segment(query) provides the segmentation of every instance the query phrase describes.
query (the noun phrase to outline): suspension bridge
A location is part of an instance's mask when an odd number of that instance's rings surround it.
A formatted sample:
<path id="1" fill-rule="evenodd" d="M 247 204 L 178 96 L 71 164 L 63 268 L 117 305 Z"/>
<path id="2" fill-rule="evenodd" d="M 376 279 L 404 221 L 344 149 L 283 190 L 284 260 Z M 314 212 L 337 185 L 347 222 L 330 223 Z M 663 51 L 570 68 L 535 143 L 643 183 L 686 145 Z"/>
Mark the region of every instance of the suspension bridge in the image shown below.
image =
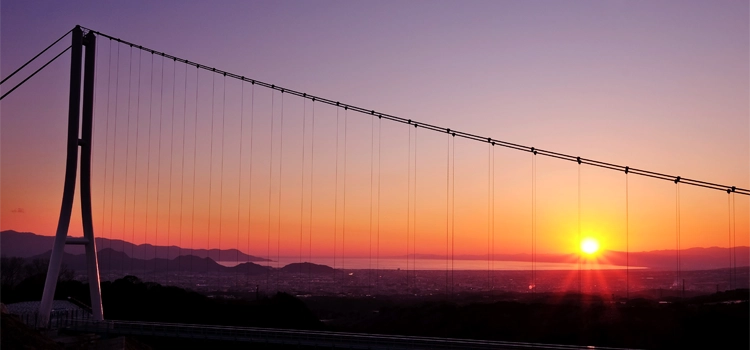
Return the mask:
<path id="1" fill-rule="evenodd" d="M 132 274 L 154 282 L 216 292 L 235 290 L 269 293 L 283 291 L 312 294 L 360 292 L 370 295 L 392 290 L 452 294 L 459 285 L 483 292 L 515 287 L 532 293 L 552 286 L 549 270 L 569 270 L 566 288 L 583 292 L 591 282 L 591 261 L 576 247 L 585 237 L 582 206 L 586 172 L 618 177 L 619 187 L 605 190 L 620 201 L 616 236 L 624 256 L 597 264 L 596 269 L 609 269 L 625 295 L 639 288 L 644 271 L 630 260 L 632 241 L 649 239 L 632 228 L 631 178 L 674 188 L 674 218 L 662 218 L 674 232 L 663 249 L 673 250 L 673 270 L 658 275 L 669 290 L 692 275 L 683 269 L 684 226 L 681 191 L 704 191 L 723 204 L 721 224 L 712 228 L 717 243 L 730 247 L 726 260 L 726 289 L 737 288 L 736 197 L 750 195 L 748 189 L 601 161 L 528 146 L 414 120 L 257 80 L 181 58 L 87 28 L 77 26 L 4 79 L 4 83 L 66 37 L 73 43 L 2 95 L 2 100 L 69 50 L 71 59 L 66 172 L 62 205 L 40 310 L 41 318 L 48 319 L 66 245 L 83 245 L 94 321 L 104 320 L 99 283 Z M 571 222 L 575 252 L 560 262 L 538 251 L 539 243 L 559 234 L 542 225 L 538 207 L 560 192 L 544 195 L 539 176 L 552 161 L 563 164 L 574 174 L 551 186 L 570 188 L 565 215 Z M 68 236 L 77 186 L 84 237 Z M 528 256 L 509 268 L 506 248 L 522 245 Z M 268 330 L 237 330 L 231 336 L 255 336 Z M 502 204 L 505 198 L 525 197 L 519 205 Z M 122 323 L 118 327 L 134 333 L 140 325 Z M 305 334 L 327 341 L 337 334 Z M 182 326 L 164 326 L 164 332 L 183 332 Z M 462 270 L 481 271 L 470 277 L 456 276 Z M 503 279 L 502 270 L 513 275 L 514 285 Z M 470 155 L 482 158 L 481 164 L 464 160 Z"/>

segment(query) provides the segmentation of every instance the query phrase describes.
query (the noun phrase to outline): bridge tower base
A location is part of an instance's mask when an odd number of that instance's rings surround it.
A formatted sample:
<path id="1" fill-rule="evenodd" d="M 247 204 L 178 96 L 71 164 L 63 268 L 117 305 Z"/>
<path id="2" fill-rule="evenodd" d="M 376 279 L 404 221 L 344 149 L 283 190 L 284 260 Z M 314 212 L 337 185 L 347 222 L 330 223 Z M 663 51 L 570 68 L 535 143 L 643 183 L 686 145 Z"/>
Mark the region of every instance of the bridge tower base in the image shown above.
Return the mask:
<path id="1" fill-rule="evenodd" d="M 90 32 L 85 35 L 79 25 L 72 30 L 71 63 L 66 166 L 62 203 L 53 249 L 51 254 L 39 311 L 39 326 L 45 327 L 49 324 L 49 320 L 66 244 L 81 245 L 85 247 L 92 316 L 95 321 L 103 321 L 103 311 L 101 297 L 100 280 L 97 253 L 93 229 L 91 195 L 91 151 L 96 49 L 96 39 L 94 33 Z M 80 170 L 80 201 L 84 236 L 80 238 L 68 237 L 68 232 L 76 187 L 77 170 Z M 83 98 L 81 101 L 81 75 L 83 46 L 86 46 L 83 79 Z M 80 164 L 79 161 L 79 146 L 80 148 Z"/>

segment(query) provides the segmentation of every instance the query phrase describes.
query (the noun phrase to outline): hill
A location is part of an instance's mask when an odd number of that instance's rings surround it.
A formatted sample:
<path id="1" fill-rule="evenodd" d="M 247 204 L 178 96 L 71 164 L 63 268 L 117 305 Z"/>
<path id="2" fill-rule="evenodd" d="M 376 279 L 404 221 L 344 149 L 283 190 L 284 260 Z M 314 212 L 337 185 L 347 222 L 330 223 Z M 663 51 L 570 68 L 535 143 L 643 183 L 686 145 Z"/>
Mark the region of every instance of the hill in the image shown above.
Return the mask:
<path id="1" fill-rule="evenodd" d="M 130 258 L 127 254 L 106 248 L 99 251 L 98 257 L 100 270 L 120 270 L 169 271 L 217 272 L 232 272 L 239 271 L 248 275 L 254 275 L 266 273 L 268 268 L 251 262 L 242 263 L 234 267 L 227 267 L 219 264 L 212 259 L 208 258 L 203 258 L 192 255 L 179 256 L 173 259 L 165 259 L 161 258 L 149 259 L 140 259 Z M 86 269 L 86 263 L 85 254 L 75 254 L 65 253 L 63 257 L 63 262 L 69 269 L 83 271 Z M 49 259 L 52 251 L 48 251 L 42 254 L 31 257 L 28 259 Z"/>
<path id="2" fill-rule="evenodd" d="M 53 350 L 58 349 L 62 350 L 63 346 L 60 345 L 46 335 L 38 331 L 31 328 L 25 324 L 15 315 L 3 313 L 0 319 L 0 327 L 3 336 L 0 339 L 0 346 L 5 349 L 48 349 Z"/>
<path id="3" fill-rule="evenodd" d="M 126 241 L 97 237 L 96 244 L 98 249 L 110 248 L 116 251 L 128 253 L 131 257 L 139 259 L 149 259 L 158 258 L 169 259 L 183 255 L 191 255 L 201 258 L 210 258 L 216 261 L 243 261 L 258 262 L 271 260 L 247 254 L 236 249 L 193 249 L 175 246 L 156 246 L 149 244 L 136 245 Z M 0 240 L 2 244 L 0 248 L 0 255 L 6 257 L 21 257 L 26 258 L 41 254 L 52 248 L 54 241 L 54 236 L 44 236 L 29 232 L 19 232 L 12 230 L 0 231 Z M 66 252 L 73 254 L 84 254 L 83 246 L 66 246 Z"/>
<path id="4" fill-rule="evenodd" d="M 302 274 L 306 274 L 310 273 L 315 274 L 328 274 L 333 273 L 334 269 L 326 265 L 323 265 L 306 262 L 301 263 L 292 263 L 285 266 L 281 268 L 281 271 L 288 273 Z"/>

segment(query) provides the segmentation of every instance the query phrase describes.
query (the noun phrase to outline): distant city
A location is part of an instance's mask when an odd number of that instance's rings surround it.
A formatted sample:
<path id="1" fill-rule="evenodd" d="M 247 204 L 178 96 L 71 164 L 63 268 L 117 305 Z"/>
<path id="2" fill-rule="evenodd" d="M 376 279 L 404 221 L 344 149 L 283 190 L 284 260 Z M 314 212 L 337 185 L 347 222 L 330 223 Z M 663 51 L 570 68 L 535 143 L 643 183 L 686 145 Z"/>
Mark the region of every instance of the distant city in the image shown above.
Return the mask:
<path id="1" fill-rule="evenodd" d="M 580 278 L 577 264 L 570 262 L 545 262 L 537 264 L 537 270 L 532 273 L 529 261 L 493 261 L 474 259 L 450 260 L 421 257 L 416 260 L 417 270 L 400 268 L 406 264 L 406 257 L 377 259 L 361 258 L 347 258 L 343 269 L 340 258 L 335 269 L 331 265 L 299 261 L 299 257 L 284 257 L 279 261 L 255 257 L 235 250 L 193 250 L 194 255 L 175 255 L 191 250 L 177 247 L 150 247 L 158 258 L 144 259 L 128 257 L 128 247 L 138 250 L 129 243 L 118 244 L 102 238 L 99 255 L 101 281 L 111 281 L 130 275 L 136 276 L 143 281 L 176 286 L 208 294 L 251 294 L 264 295 L 279 291 L 301 296 L 337 295 L 342 296 L 397 295 L 426 296 L 452 294 L 479 293 L 490 295 L 509 292 L 520 293 L 546 293 L 579 292 L 604 295 L 615 298 L 642 296 L 652 298 L 681 295 L 695 295 L 712 293 L 749 285 L 747 247 L 738 247 L 738 268 L 718 267 L 729 257 L 727 248 L 691 249 L 682 252 L 683 267 L 678 281 L 674 266 L 674 251 L 631 253 L 634 259 L 650 266 L 628 266 L 588 263 L 581 265 Z M 18 256 L 28 260 L 49 258 L 49 251 L 31 255 L 30 247 L 41 249 L 51 247 L 53 237 L 10 231 L 2 231 L 2 257 Z M 76 279 L 85 280 L 85 255 L 66 253 L 63 262 L 68 270 L 73 270 Z M 332 258 L 314 260 L 330 263 Z M 126 247 L 125 253 L 114 248 Z M 174 255 L 167 259 L 168 252 L 172 250 Z M 699 265 L 702 269 L 684 268 Z M 611 256 L 616 257 L 620 254 L 612 251 Z M 225 258 L 217 262 L 219 256 Z"/>

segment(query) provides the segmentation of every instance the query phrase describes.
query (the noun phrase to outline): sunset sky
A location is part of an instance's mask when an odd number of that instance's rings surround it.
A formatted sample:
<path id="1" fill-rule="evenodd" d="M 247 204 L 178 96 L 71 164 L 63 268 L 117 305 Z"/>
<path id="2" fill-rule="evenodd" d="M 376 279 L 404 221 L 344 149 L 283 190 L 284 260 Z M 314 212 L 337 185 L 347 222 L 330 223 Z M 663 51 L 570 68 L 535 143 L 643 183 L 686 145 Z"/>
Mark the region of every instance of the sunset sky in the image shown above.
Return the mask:
<path id="1" fill-rule="evenodd" d="M 2 57 L 0 67 L 3 78 L 76 24 L 195 62 L 284 87 L 405 118 L 529 146 L 637 168 L 745 188 L 750 188 L 750 34 L 748 1 L 408 1 L 347 2 L 343 1 L 109 2 L 3 1 L 0 7 Z M 378 120 L 318 103 L 314 104 L 315 130 L 312 134 L 313 103 L 281 94 L 147 54 L 98 37 L 93 184 L 94 223 L 97 236 L 146 243 L 240 250 L 265 257 L 269 243 L 274 256 L 279 240 L 281 256 L 307 255 L 332 256 L 336 226 L 336 255 L 366 256 L 380 226 L 380 255 L 405 255 L 408 216 L 410 236 L 416 231 L 416 254 L 446 254 L 446 229 L 455 228 L 455 254 L 487 254 L 489 216 L 494 215 L 495 253 L 530 253 L 532 217 L 532 157 L 529 153 L 494 147 L 494 213 L 488 211 L 488 144 L 455 138 L 455 222 L 448 221 L 446 184 L 448 136 L 383 120 L 378 136 Z M 64 176 L 69 60 L 67 53 L 2 101 L 0 127 L 0 228 L 54 235 L 57 223 Z M 578 164 L 537 156 L 536 216 L 538 253 L 575 253 L 578 248 Z M 597 239 L 603 250 L 625 250 L 625 174 L 581 165 L 581 235 Z M 629 250 L 675 249 L 676 184 L 633 175 L 629 177 Z M 730 214 L 726 192 L 681 185 L 680 189 L 681 247 L 729 246 Z M 737 245 L 750 245 L 750 198 L 738 195 L 734 200 Z M 2 86 L 2 93 L 70 44 L 67 38 L 25 71 Z M 81 235 L 80 211 L 75 207 L 70 234 Z M 416 196 L 414 190 L 413 152 L 416 137 Z M 379 209 L 376 201 L 378 172 L 381 184 Z M 279 124 L 283 109 L 283 144 Z"/>

